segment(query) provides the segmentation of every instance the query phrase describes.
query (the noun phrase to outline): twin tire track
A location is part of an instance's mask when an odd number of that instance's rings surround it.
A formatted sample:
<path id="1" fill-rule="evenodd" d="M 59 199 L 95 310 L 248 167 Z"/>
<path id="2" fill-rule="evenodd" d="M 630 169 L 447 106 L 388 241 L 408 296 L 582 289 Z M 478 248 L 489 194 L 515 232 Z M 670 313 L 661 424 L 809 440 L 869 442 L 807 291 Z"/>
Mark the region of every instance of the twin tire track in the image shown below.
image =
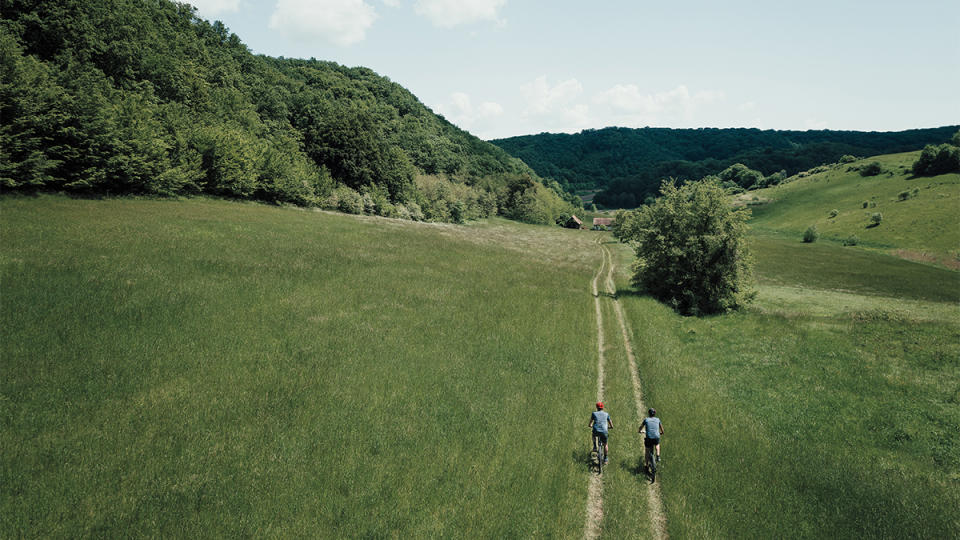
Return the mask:
<path id="1" fill-rule="evenodd" d="M 604 325 L 599 284 L 601 277 L 607 271 L 603 281 L 604 295 L 612 300 L 615 314 L 628 360 L 634 396 L 637 425 L 644 419 L 646 407 L 643 402 L 642 393 L 636 361 L 623 309 L 616 296 L 616 287 L 613 279 L 614 263 L 609 249 L 598 239 L 601 250 L 601 264 L 591 283 L 591 287 L 594 298 L 597 323 L 598 362 L 597 401 L 602 401 L 604 393 L 604 374 L 605 354 Z M 590 475 L 584 536 L 588 539 L 598 538 L 602 529 L 603 513 L 603 484 L 601 475 Z M 659 485 L 647 483 L 647 490 L 652 536 L 657 539 L 667 539 L 666 522 Z"/>

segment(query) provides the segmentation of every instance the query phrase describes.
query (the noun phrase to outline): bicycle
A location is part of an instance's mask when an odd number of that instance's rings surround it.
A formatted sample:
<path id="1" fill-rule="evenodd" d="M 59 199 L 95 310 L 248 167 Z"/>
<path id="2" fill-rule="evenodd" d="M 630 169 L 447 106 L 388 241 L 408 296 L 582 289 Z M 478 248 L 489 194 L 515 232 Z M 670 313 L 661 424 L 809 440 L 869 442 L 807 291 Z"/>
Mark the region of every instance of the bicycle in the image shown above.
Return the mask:
<path id="1" fill-rule="evenodd" d="M 597 469 L 597 474 L 601 475 L 605 457 L 604 445 L 597 433 L 593 432 L 593 443 L 594 449 L 591 454 L 595 456 L 595 462 Z"/>
<path id="2" fill-rule="evenodd" d="M 651 446 L 645 447 L 644 464 L 650 477 L 650 482 L 654 483 L 656 478 L 656 474 L 658 466 L 655 453 L 655 447 Z"/>

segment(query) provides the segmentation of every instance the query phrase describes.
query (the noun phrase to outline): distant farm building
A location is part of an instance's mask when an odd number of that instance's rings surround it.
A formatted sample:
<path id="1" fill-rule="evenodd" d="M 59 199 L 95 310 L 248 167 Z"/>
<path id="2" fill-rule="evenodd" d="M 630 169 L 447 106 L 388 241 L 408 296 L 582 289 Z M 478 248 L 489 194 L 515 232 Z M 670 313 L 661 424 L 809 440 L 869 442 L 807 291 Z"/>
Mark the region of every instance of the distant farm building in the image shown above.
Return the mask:
<path id="1" fill-rule="evenodd" d="M 612 218 L 593 218 L 593 227 L 598 228 L 601 226 L 605 227 L 609 227 L 613 225 L 614 219 Z"/>
<path id="2" fill-rule="evenodd" d="M 582 227 L 582 222 L 577 216 L 573 215 L 566 221 L 565 226 L 567 228 L 574 229 L 578 229 Z"/>

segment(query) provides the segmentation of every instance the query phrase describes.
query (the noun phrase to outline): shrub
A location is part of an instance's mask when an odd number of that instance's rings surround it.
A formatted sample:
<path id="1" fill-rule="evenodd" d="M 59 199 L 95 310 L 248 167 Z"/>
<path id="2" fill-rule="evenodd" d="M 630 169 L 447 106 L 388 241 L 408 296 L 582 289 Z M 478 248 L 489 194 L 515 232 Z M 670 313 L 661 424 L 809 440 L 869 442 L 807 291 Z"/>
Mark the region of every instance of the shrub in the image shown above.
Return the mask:
<path id="1" fill-rule="evenodd" d="M 351 214 L 364 214 L 364 199 L 360 194 L 346 186 L 340 186 L 334 190 L 337 202 L 337 209 L 343 212 Z"/>
<path id="2" fill-rule="evenodd" d="M 459 200 L 454 202 L 450 205 L 450 213 L 452 221 L 455 223 L 461 224 L 465 222 L 466 217 L 466 205 L 463 201 Z"/>
<path id="3" fill-rule="evenodd" d="M 840 158 L 839 163 L 843 164 L 857 161 L 857 157 L 847 154 L 849 155 L 844 155 Z"/>
<path id="4" fill-rule="evenodd" d="M 803 243 L 812 243 L 819 239 L 820 235 L 815 225 L 810 225 L 803 234 Z"/>
<path id="5" fill-rule="evenodd" d="M 745 237 L 749 211 L 744 208 L 732 208 L 727 202 L 727 194 L 719 183 L 714 180 L 689 183 L 678 188 L 673 181 L 665 182 L 661 188 L 661 197 L 652 205 L 642 207 L 626 216 L 619 233 L 625 239 L 634 243 L 637 257 L 634 267 L 633 283 L 685 315 L 715 313 L 740 308 L 754 296 L 748 290 L 751 268 Z"/>
<path id="6" fill-rule="evenodd" d="M 731 182 L 743 188 L 748 189 L 754 186 L 763 187 L 765 178 L 761 172 L 751 169 L 740 163 L 736 163 L 719 173 L 719 177 L 722 182 Z"/>
<path id="7" fill-rule="evenodd" d="M 859 242 L 859 238 L 855 235 L 851 235 L 847 237 L 847 238 L 843 240 L 842 245 L 845 246 L 856 246 Z"/>
<path id="8" fill-rule="evenodd" d="M 869 201 L 863 201 L 862 206 L 863 210 L 864 209 L 868 208 L 869 204 Z"/>
<path id="9" fill-rule="evenodd" d="M 878 162 L 873 162 L 863 167 L 860 171 L 860 175 L 864 177 L 876 176 L 880 174 L 883 170 L 881 164 Z"/>
<path id="10" fill-rule="evenodd" d="M 770 175 L 765 178 L 765 185 L 770 186 L 778 185 L 786 180 L 787 177 L 786 170 L 781 170 L 777 172 Z"/>
<path id="11" fill-rule="evenodd" d="M 951 144 L 943 144 L 938 146 L 928 145 L 924 148 L 916 162 L 913 164 L 912 171 L 915 176 L 930 176 L 955 172 L 960 172 L 960 148 Z"/>
<path id="12" fill-rule="evenodd" d="M 423 221 L 425 218 L 425 216 L 420 205 L 416 202 L 410 201 L 405 205 L 410 215 L 410 219 L 417 221 Z"/>
<path id="13" fill-rule="evenodd" d="M 839 214 L 839 210 L 835 209 L 834 209 L 830 211 L 830 218 L 834 218 Z"/>
<path id="14" fill-rule="evenodd" d="M 878 212 L 876 213 L 871 214 L 870 221 L 871 219 L 871 224 L 875 226 L 880 224 L 882 221 L 882 214 Z"/>
<path id="15" fill-rule="evenodd" d="M 910 192 L 908 191 L 903 191 L 898 194 L 898 200 L 903 201 L 907 200 L 910 196 Z"/>

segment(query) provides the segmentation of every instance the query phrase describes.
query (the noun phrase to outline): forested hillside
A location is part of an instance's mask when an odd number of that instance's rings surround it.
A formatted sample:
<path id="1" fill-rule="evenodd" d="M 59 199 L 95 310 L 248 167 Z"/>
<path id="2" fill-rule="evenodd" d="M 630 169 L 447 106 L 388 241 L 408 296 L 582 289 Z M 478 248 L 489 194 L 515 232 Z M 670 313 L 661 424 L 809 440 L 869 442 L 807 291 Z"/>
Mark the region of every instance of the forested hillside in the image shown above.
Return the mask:
<path id="1" fill-rule="evenodd" d="M 595 197 L 596 203 L 612 207 L 633 207 L 655 194 L 663 178 L 696 179 L 718 173 L 739 162 L 768 176 L 782 171 L 788 176 L 822 164 L 836 162 L 844 155 L 865 156 L 918 150 L 929 144 L 945 143 L 957 130 L 958 125 L 929 129 L 918 129 L 899 132 L 811 131 L 781 131 L 750 129 L 726 129 L 610 128 L 583 131 L 577 134 L 542 134 L 502 139 L 491 141 L 527 163 L 542 177 L 556 180 L 567 190 L 604 190 Z"/>
<path id="2" fill-rule="evenodd" d="M 4 0 L 0 34 L 0 191 L 63 191 L 79 194 L 206 194 L 336 208 L 346 211 L 420 219 L 458 221 L 497 214 L 525 221 L 549 223 L 572 209 L 558 185 L 546 188 L 529 167 L 503 150 L 461 130 L 435 114 L 403 87 L 365 68 L 347 68 L 332 62 L 254 56 L 238 37 L 220 23 L 200 20 L 191 6 L 164 0 Z"/>

